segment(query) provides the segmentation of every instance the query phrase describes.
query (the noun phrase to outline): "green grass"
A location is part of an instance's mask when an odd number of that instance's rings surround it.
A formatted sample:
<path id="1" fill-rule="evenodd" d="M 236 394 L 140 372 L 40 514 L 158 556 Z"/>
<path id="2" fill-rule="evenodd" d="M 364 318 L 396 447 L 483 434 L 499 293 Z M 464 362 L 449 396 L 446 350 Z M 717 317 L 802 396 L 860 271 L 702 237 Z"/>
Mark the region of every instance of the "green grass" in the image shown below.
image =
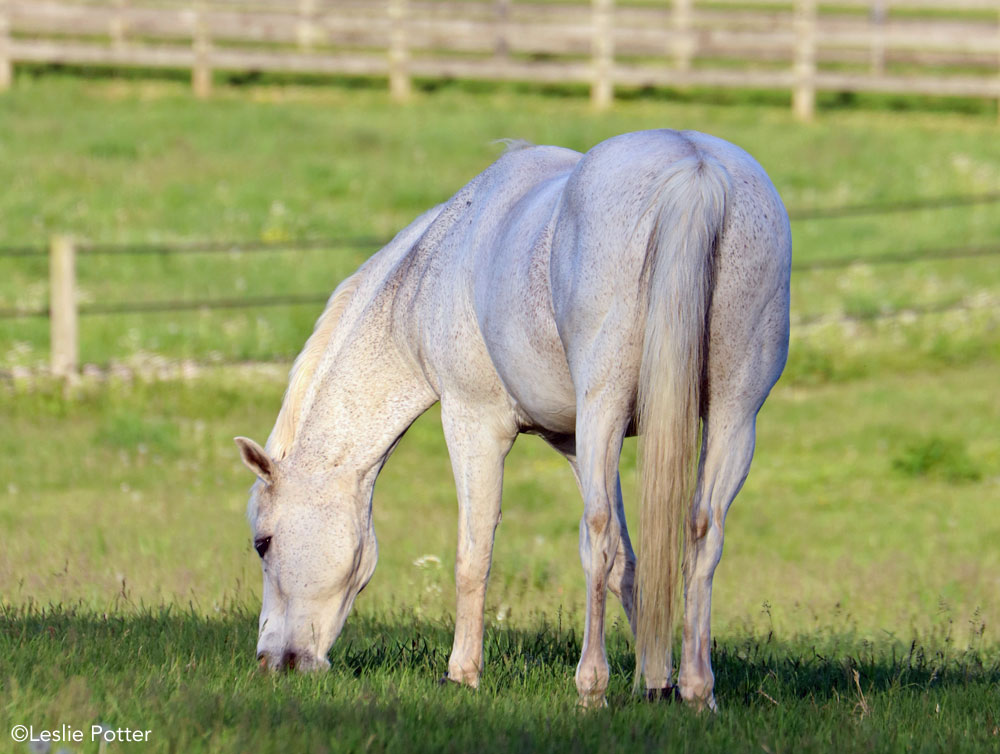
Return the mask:
<path id="1" fill-rule="evenodd" d="M 610 113 L 593 114 L 585 98 L 517 87 L 439 83 L 404 106 L 393 104 L 379 86 L 222 86 L 211 102 L 194 101 L 184 81 L 141 79 L 102 80 L 24 74 L 0 101 L 0 183 L 10 188 L 0 196 L 0 244 L 43 245 L 57 232 L 101 242 L 388 237 L 426 208 L 445 199 L 497 156 L 494 138 L 515 137 L 585 149 L 618 132 L 656 127 L 692 128 L 715 133 L 748 149 L 768 170 L 789 208 L 816 208 L 994 191 L 1000 183 L 1000 160 L 993 114 L 901 113 L 855 109 L 830 111 L 808 128 L 796 123 L 784 104 L 756 104 L 746 97 L 728 105 L 640 97 L 621 100 Z M 371 253 L 368 247 L 173 256 L 83 256 L 78 263 L 82 305 L 327 292 Z M 318 304 L 259 309 L 87 316 L 80 323 L 83 362 L 141 361 L 153 355 L 209 361 L 289 357 L 297 351 L 322 307 Z M 794 277 L 792 310 L 801 317 L 978 301 L 995 307 L 1000 281 L 993 257 L 979 259 L 805 272 Z M 1000 235 L 1000 214 L 989 204 L 882 216 L 798 221 L 793 226 L 796 259 L 864 258 L 914 249 L 994 243 Z M 919 342 L 919 358 L 947 364 L 998 351 L 994 313 L 972 318 L 960 349 L 932 345 L 950 325 L 926 320 L 884 356 L 889 362 L 905 361 L 912 342 Z M 48 302 L 46 259 L 0 258 L 0 308 L 39 309 Z M 38 366 L 47 360 L 47 321 L 40 319 L 0 320 L 0 364 Z M 798 365 L 794 353 L 790 376 L 871 373 L 847 354 L 834 371 L 813 355 Z"/>
<path id="2" fill-rule="evenodd" d="M 785 637 L 824 626 L 825 619 L 874 641 L 886 631 L 904 639 L 930 636 L 949 620 L 955 624 L 955 642 L 966 643 L 974 614 L 991 629 L 1000 624 L 1000 608 L 993 598 L 1000 566 L 1000 529 L 992 510 L 1000 474 L 1000 409 L 994 399 L 995 366 L 984 364 L 811 386 L 779 385 L 760 416 L 758 450 L 753 470 L 728 520 L 726 552 L 717 577 L 714 622 L 717 629 L 767 629 Z M 0 391 L 0 407 L 7 429 L 0 440 L 0 523 L 11 536 L 0 550 L 0 597 L 8 605 L 82 604 L 90 610 L 112 610 L 126 595 L 133 603 L 192 605 L 205 615 L 235 599 L 252 605 L 259 597 L 259 570 L 242 513 L 251 477 L 240 462 L 231 438 L 240 433 L 264 440 L 276 415 L 284 384 L 282 367 L 253 370 L 214 370 L 194 380 L 85 382 L 67 393 L 57 385 L 14 383 Z M 419 420 L 404 438 L 375 488 L 375 526 L 381 545 L 379 570 L 358 606 L 363 610 L 404 606 L 436 618 L 453 610 L 455 493 L 436 408 Z M 498 533 L 489 612 L 520 619 L 559 605 L 576 614 L 584 595 L 577 552 L 580 499 L 566 463 L 536 438 L 521 437 L 506 464 L 504 521 Z M 634 508 L 634 441 L 628 441 L 621 465 L 630 521 L 638 520 Z M 620 607 L 612 607 L 609 620 L 621 619 Z"/>
<path id="3" fill-rule="evenodd" d="M 261 577 L 243 513 L 251 477 L 239 461 L 232 436 L 267 437 L 280 403 L 288 364 L 188 370 L 169 361 L 291 356 L 302 346 L 320 307 L 83 318 L 83 360 L 132 364 L 69 387 L 37 375 L 0 380 L 0 751 L 25 752 L 6 735 L 13 724 L 151 728 L 149 751 L 565 751 L 995 751 L 1000 734 L 998 490 L 1000 486 L 998 275 L 991 258 L 798 271 L 793 278 L 793 335 L 789 368 L 760 415 L 756 463 L 726 523 L 726 550 L 714 581 L 713 652 L 721 714 L 700 717 L 677 705 L 651 705 L 630 696 L 632 662 L 620 606 L 609 607 L 610 708 L 589 715 L 576 710 L 572 678 L 582 629 L 583 580 L 577 552 L 580 497 L 566 463 L 536 438 L 521 437 L 506 463 L 504 506 L 487 603 L 487 670 L 478 693 L 437 684 L 447 665 L 454 597 L 455 493 L 436 408 L 414 423 L 380 477 L 374 497 L 380 564 L 331 654 L 332 672 L 322 676 L 260 675 L 252 662 Z M 790 207 L 822 207 L 997 190 L 1000 164 L 992 115 L 835 110 L 807 128 L 794 123 L 783 105 L 693 103 L 638 97 L 596 116 L 583 100 L 509 87 L 438 86 L 401 109 L 371 87 L 256 86 L 222 90 L 211 102 L 194 102 L 182 80 L 93 81 L 51 76 L 22 77 L 0 105 L 0 243 L 36 244 L 57 232 L 116 242 L 388 235 L 426 207 L 445 198 L 496 156 L 491 138 L 516 136 L 583 149 L 616 132 L 665 125 L 711 131 L 745 146 L 763 162 Z M 368 252 L 362 248 L 261 254 L 81 257 L 80 278 L 85 302 L 330 291 Z M 796 259 L 857 258 L 932 246 L 996 242 L 1000 227 L 995 205 L 794 223 Z M 47 271 L 43 260 L 0 258 L 0 307 L 45 305 Z M 0 367 L 36 366 L 47 357 L 45 320 L 0 321 Z M 629 519 L 634 523 L 635 444 L 629 440 L 621 462 Z M 968 310 L 866 322 L 841 320 L 958 303 Z"/>
<path id="4" fill-rule="evenodd" d="M 331 656 L 332 671 L 320 676 L 260 675 L 246 659 L 243 649 L 255 639 L 253 616 L 238 607 L 210 620 L 182 610 L 134 610 L 108 617 L 70 608 L 42 611 L 8 611 L 0 617 L 0 667 L 8 679 L 4 707 L 11 721 L 32 720 L 36 729 L 69 724 L 88 733 L 93 720 L 108 727 L 150 730 L 150 743 L 133 747 L 156 751 L 291 751 L 496 752 L 519 751 L 586 752 L 620 751 L 970 752 L 992 750 L 998 738 L 1000 665 L 995 654 L 897 643 L 876 648 L 853 637 L 828 633 L 781 643 L 761 634 L 726 638 L 713 651 L 721 709 L 719 715 L 698 715 L 678 705 L 645 702 L 630 694 L 631 652 L 625 637 L 615 632 L 609 639 L 609 659 L 615 671 L 607 710 L 581 712 L 569 683 L 579 651 L 579 634 L 558 624 L 489 627 L 486 641 L 487 671 L 478 692 L 440 684 L 450 644 L 449 627 L 402 612 L 352 620 Z M 74 750 L 96 751 L 92 744 Z"/>

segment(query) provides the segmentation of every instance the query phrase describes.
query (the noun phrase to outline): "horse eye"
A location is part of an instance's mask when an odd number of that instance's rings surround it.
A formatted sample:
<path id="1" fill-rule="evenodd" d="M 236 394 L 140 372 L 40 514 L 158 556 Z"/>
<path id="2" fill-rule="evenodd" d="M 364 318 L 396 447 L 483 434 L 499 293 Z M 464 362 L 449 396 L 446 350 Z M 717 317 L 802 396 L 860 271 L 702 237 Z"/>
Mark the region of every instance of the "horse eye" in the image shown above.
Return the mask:
<path id="1" fill-rule="evenodd" d="M 272 538 L 268 536 L 266 537 L 262 537 L 255 540 L 254 545 L 255 549 L 260 557 L 263 558 L 268 550 Z"/>

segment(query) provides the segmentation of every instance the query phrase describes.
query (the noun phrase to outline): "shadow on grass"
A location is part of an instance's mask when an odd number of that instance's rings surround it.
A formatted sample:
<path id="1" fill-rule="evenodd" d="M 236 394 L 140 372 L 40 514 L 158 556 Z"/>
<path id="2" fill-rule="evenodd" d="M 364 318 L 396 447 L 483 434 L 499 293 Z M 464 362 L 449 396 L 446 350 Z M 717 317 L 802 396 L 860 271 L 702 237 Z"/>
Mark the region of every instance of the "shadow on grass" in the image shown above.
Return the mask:
<path id="1" fill-rule="evenodd" d="M 181 658 L 193 658 L 193 665 L 254 672 L 257 614 L 248 607 L 226 608 L 213 618 L 171 607 L 143 608 L 108 614 L 77 607 L 52 606 L 47 608 L 2 606 L 0 618 L 0 676 L 56 660 L 68 674 L 85 674 L 99 666 L 105 673 L 132 670 L 138 657 L 144 665 L 173 667 Z M 752 634 L 716 637 L 712 651 L 717 693 L 729 702 L 755 703 L 761 691 L 775 686 L 783 696 L 824 699 L 857 692 L 854 670 L 875 693 L 899 686 L 928 689 L 977 684 L 1000 685 L 1000 655 L 991 648 L 957 650 L 947 638 L 905 642 L 889 638 L 879 645 L 850 634 L 817 632 L 788 640 Z M 437 681 L 445 674 L 454 629 L 450 619 L 429 620 L 400 609 L 389 615 L 353 615 L 329 655 L 335 676 L 365 679 L 400 675 Z M 485 639 L 486 666 L 483 688 L 496 695 L 535 685 L 540 677 L 563 678 L 571 686 L 582 640 L 575 628 L 562 625 L 562 620 L 537 615 L 529 626 L 495 624 L 487 627 Z M 631 689 L 634 667 L 630 635 L 613 629 L 606 640 L 614 687 Z"/>
<path id="2" fill-rule="evenodd" d="M 352 617 L 331 653 L 331 672 L 314 675 L 262 673 L 254 665 L 257 614 L 245 607 L 228 608 L 211 617 L 169 608 L 143 608 L 108 615 L 73 607 L 26 608 L 0 606 L 0 689 L 10 724 L 30 723 L 40 728 L 69 724 L 86 730 L 95 723 L 153 730 L 147 751 L 393 751 L 462 752 L 665 750 L 684 740 L 684 751 L 963 751 L 995 743 L 1000 665 L 980 653 L 895 643 L 875 646 L 845 635 L 819 634 L 784 643 L 765 636 L 723 637 L 713 649 L 720 715 L 696 715 L 682 705 L 650 704 L 631 693 L 633 659 L 628 636 L 612 630 L 607 643 L 612 670 L 608 709 L 591 714 L 577 710 L 573 677 L 580 645 L 578 631 L 539 616 L 528 626 L 495 625 L 486 629 L 487 668 L 478 692 L 438 683 L 446 669 L 452 630 L 450 622 L 423 619 L 405 611 Z"/>

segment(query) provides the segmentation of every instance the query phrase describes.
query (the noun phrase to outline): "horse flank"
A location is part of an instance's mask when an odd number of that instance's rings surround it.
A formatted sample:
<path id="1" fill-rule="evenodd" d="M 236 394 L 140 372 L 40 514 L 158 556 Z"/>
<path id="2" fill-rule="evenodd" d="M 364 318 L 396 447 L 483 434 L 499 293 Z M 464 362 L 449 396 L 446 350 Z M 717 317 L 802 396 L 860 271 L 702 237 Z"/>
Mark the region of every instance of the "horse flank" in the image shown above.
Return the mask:
<path id="1" fill-rule="evenodd" d="M 303 349 L 296 358 L 290 372 L 289 381 L 278 416 L 266 445 L 267 453 L 276 461 L 283 459 L 290 450 L 298 424 L 303 402 L 321 360 L 344 311 L 359 286 L 361 279 L 360 270 L 340 283 L 328 301 Z"/>
<path id="2" fill-rule="evenodd" d="M 648 305 L 638 390 L 640 481 L 640 546 L 635 585 L 637 686 L 645 673 L 648 688 L 666 687 L 670 677 L 657 677 L 667 667 L 675 624 L 684 538 L 683 520 L 694 494 L 708 310 L 711 300 L 715 250 L 725 217 L 730 178 L 725 168 L 713 157 L 698 153 L 671 166 L 651 198 L 646 212 L 657 211 L 646 254 L 649 273 Z"/>

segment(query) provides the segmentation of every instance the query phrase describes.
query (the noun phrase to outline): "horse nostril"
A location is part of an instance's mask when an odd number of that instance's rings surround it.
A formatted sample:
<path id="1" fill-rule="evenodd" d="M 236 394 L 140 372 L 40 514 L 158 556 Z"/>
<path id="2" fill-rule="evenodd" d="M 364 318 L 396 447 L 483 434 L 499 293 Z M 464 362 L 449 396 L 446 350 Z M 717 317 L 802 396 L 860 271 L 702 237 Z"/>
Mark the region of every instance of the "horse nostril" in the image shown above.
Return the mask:
<path id="1" fill-rule="evenodd" d="M 256 658 L 258 662 L 259 669 L 263 670 L 267 670 L 269 665 L 269 657 L 267 653 L 262 651 L 257 654 Z"/>
<path id="2" fill-rule="evenodd" d="M 293 651 L 286 651 L 282 659 L 282 667 L 290 670 L 294 670 L 296 666 L 297 654 Z"/>

